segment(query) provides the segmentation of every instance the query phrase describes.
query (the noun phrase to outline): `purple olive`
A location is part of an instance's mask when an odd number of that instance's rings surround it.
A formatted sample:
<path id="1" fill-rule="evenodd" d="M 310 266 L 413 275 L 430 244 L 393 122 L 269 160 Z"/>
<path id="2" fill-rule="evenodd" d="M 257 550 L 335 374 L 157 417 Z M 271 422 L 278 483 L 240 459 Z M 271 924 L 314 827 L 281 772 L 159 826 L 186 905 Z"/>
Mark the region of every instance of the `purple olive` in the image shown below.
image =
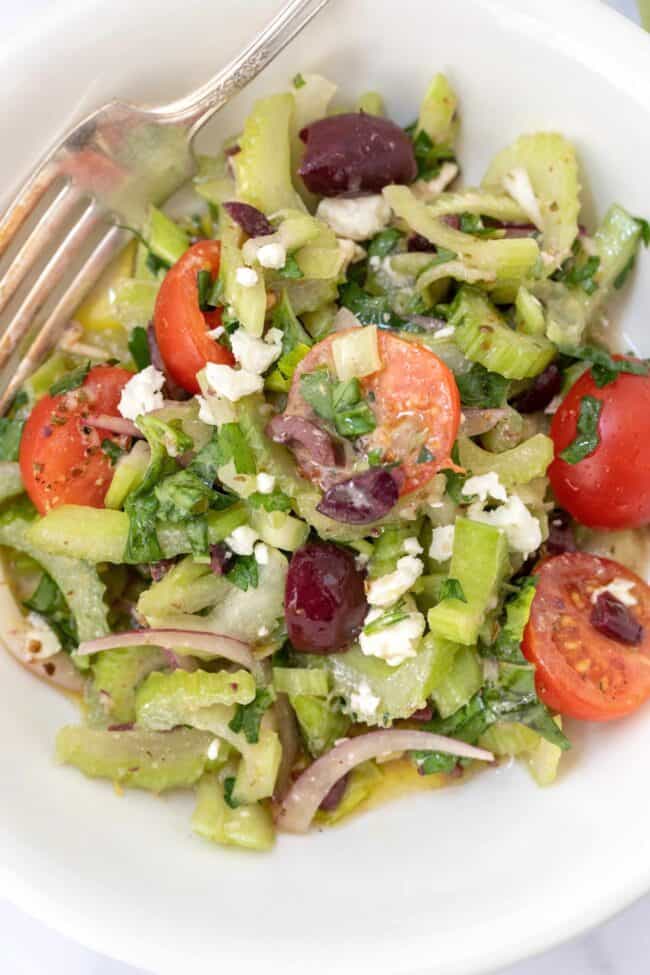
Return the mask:
<path id="1" fill-rule="evenodd" d="M 309 653 L 328 653 L 344 650 L 354 641 L 361 631 L 367 610 L 364 582 L 364 573 L 357 568 L 352 552 L 334 543 L 306 543 L 295 552 L 291 560 L 285 590 L 285 616 L 289 640 L 297 650 Z"/>
<path id="2" fill-rule="evenodd" d="M 403 130 L 387 119 L 362 113 L 350 113 L 324 118 L 309 125 L 301 131 L 300 136 L 307 146 L 299 172 L 309 191 L 322 196 L 335 196 L 346 193 L 379 192 L 387 185 L 395 183 L 411 183 L 418 176 L 412 142 Z"/>
<path id="3" fill-rule="evenodd" d="M 168 558 L 166 559 L 162 559 L 155 563 L 151 563 L 149 566 L 152 582 L 159 582 L 164 577 L 177 561 L 177 558 Z"/>
<path id="4" fill-rule="evenodd" d="M 244 231 L 250 237 L 257 237 L 269 235 L 274 233 L 274 229 L 264 214 L 254 206 L 244 203 L 234 201 L 224 203 L 223 207 L 229 215 Z"/>
<path id="5" fill-rule="evenodd" d="M 313 464 L 324 467 L 332 467 L 337 465 L 337 455 L 336 446 L 331 436 L 314 422 L 298 415 L 282 414 L 273 418 L 266 427 L 267 436 L 276 442 L 285 445 L 294 452 L 301 467 L 308 467 Z"/>
<path id="6" fill-rule="evenodd" d="M 339 522 L 351 524 L 368 524 L 384 516 L 394 507 L 399 495 L 398 480 L 392 471 L 386 468 L 374 467 L 363 473 L 335 483 L 325 493 L 317 509 L 321 513 Z"/>
<path id="7" fill-rule="evenodd" d="M 326 812 L 331 812 L 337 809 L 341 802 L 346 792 L 349 778 L 349 773 L 347 773 L 339 779 L 330 790 L 320 804 L 319 809 Z"/>
<path id="8" fill-rule="evenodd" d="M 232 551 L 223 543 L 216 543 L 211 545 L 209 550 L 210 558 L 210 567 L 213 573 L 220 576 L 225 574 L 230 567 L 234 557 Z"/>
<path id="9" fill-rule="evenodd" d="M 628 645 L 639 645 L 643 638 L 643 628 L 626 606 L 611 593 L 606 591 L 599 594 L 590 615 L 590 624 L 601 633 L 610 638 Z"/>
<path id="10" fill-rule="evenodd" d="M 549 536 L 546 543 L 547 554 L 556 555 L 566 552 L 575 552 L 577 549 L 573 527 L 571 519 L 567 512 L 562 509 L 555 509 L 551 514 L 549 518 Z"/>
<path id="11" fill-rule="evenodd" d="M 407 238 L 407 248 L 408 252 L 428 252 L 435 253 L 437 250 L 436 246 L 420 234 L 414 233 Z"/>
<path id="12" fill-rule="evenodd" d="M 531 386 L 513 398 L 510 403 L 519 413 L 528 414 L 540 411 L 546 408 L 555 396 L 559 394 L 562 386 L 562 376 L 559 368 L 555 363 L 551 363 L 545 370 L 534 379 Z"/>

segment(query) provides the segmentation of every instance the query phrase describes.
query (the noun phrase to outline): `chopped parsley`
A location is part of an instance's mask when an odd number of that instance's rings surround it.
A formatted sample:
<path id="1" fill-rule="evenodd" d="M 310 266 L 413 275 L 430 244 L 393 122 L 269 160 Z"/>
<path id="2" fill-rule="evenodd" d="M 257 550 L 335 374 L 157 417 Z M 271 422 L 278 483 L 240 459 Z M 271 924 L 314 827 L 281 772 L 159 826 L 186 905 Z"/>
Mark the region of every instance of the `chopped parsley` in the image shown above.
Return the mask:
<path id="1" fill-rule="evenodd" d="M 53 383 L 50 388 L 49 393 L 53 397 L 73 390 L 82 386 L 91 368 L 91 363 L 88 359 L 87 361 L 75 369 L 65 374 Z"/>
<path id="2" fill-rule="evenodd" d="M 37 613 L 45 619 L 57 635 L 64 649 L 69 650 L 77 646 L 78 640 L 76 623 L 71 613 L 62 591 L 49 574 L 43 573 L 36 589 L 32 595 L 24 604 L 26 608 Z"/>
<path id="3" fill-rule="evenodd" d="M 104 438 L 101 443 L 101 447 L 102 451 L 109 459 L 111 466 L 115 466 L 117 462 L 125 452 L 116 442 L 108 438 Z"/>
<path id="4" fill-rule="evenodd" d="M 227 805 L 232 809 L 237 809 L 241 804 L 238 800 L 234 799 L 232 795 L 236 780 L 235 776 L 229 776 L 224 779 L 223 783 L 224 799 Z"/>
<path id="5" fill-rule="evenodd" d="M 245 592 L 250 588 L 257 588 L 259 581 L 259 575 L 258 564 L 254 555 L 240 556 L 236 557 L 233 565 L 227 573 L 227 580 L 240 589 Z"/>
<path id="6" fill-rule="evenodd" d="M 434 455 L 429 449 L 426 445 L 421 448 L 416 461 L 418 464 L 429 463 L 435 459 Z"/>
<path id="7" fill-rule="evenodd" d="M 452 578 L 448 578 L 443 581 L 440 591 L 440 601 L 447 598 L 456 599 L 461 601 L 467 603 L 467 599 L 464 592 L 462 585 L 458 579 Z"/>
<path id="8" fill-rule="evenodd" d="M 376 426 L 376 420 L 368 403 L 362 396 L 359 381 L 355 378 L 342 382 L 332 382 L 328 369 L 323 367 L 312 372 L 302 375 L 300 380 L 302 396 L 320 417 L 332 424 L 340 436 L 353 439 L 373 431 Z"/>
<path id="9" fill-rule="evenodd" d="M 292 82 L 295 89 L 299 89 L 305 86 L 306 82 L 302 74 L 299 71 L 293 78 Z"/>
<path id="10" fill-rule="evenodd" d="M 243 732 L 248 744 L 255 744 L 259 742 L 260 724 L 264 714 L 275 700 L 275 696 L 272 690 L 268 688 L 258 689 L 253 701 L 246 705 L 238 705 L 234 716 L 228 727 L 235 733 Z"/>
<path id="11" fill-rule="evenodd" d="M 569 349 L 563 349 L 563 353 L 573 358 L 587 362 L 591 364 L 591 374 L 596 385 L 601 388 L 616 380 L 621 373 L 643 376 L 648 376 L 650 372 L 650 364 L 646 361 L 635 359 L 615 359 L 604 349 L 588 345 Z"/>
<path id="12" fill-rule="evenodd" d="M 282 491 L 274 491 L 267 494 L 259 492 L 252 493 L 247 499 L 248 504 L 257 509 L 261 508 L 268 512 L 279 511 L 287 512 L 291 510 L 292 504 L 291 498 Z"/>
<path id="13" fill-rule="evenodd" d="M 381 615 L 364 626 L 363 632 L 367 635 L 373 634 L 398 623 L 408 618 L 410 614 L 405 602 L 402 598 L 396 605 L 388 609 Z"/>
<path id="14" fill-rule="evenodd" d="M 277 272 L 280 277 L 287 279 L 300 279 L 304 276 L 298 264 L 296 258 L 292 255 L 288 255 L 284 266 Z"/>
<path id="15" fill-rule="evenodd" d="M 146 329 L 141 326 L 136 326 L 132 331 L 129 337 L 128 344 L 129 351 L 136 366 L 139 371 L 148 367 L 151 363 L 151 359 Z"/>
<path id="16" fill-rule="evenodd" d="M 577 424 L 576 435 L 572 443 L 560 453 L 560 457 L 568 463 L 575 464 L 589 456 L 595 451 L 600 442 L 598 424 L 604 401 L 591 396 L 584 396 L 581 400 Z"/>
<path id="17" fill-rule="evenodd" d="M 0 461 L 17 461 L 19 456 L 19 451 L 24 421 L 20 419 L 4 417 L 0 419 Z"/>
<path id="18" fill-rule="evenodd" d="M 455 376 L 461 399 L 462 404 L 467 407 L 484 408 L 494 408 L 502 406 L 505 402 L 509 386 L 508 380 L 499 374 L 488 370 L 478 363 L 474 363 L 469 371 Z"/>

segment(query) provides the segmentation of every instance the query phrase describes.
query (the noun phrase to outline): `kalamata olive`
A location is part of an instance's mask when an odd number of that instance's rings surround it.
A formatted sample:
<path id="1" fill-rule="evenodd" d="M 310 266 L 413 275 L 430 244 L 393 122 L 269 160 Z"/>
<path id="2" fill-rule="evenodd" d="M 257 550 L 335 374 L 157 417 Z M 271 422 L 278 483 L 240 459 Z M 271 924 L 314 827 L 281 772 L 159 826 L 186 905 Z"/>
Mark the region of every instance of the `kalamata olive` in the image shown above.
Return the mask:
<path id="1" fill-rule="evenodd" d="M 643 638 L 643 628 L 626 606 L 611 593 L 606 591 L 599 594 L 590 615 L 591 625 L 600 632 L 614 640 L 630 645 L 639 645 Z"/>
<path id="2" fill-rule="evenodd" d="M 162 559 L 155 563 L 151 563 L 149 566 L 152 582 L 158 582 L 164 577 L 177 561 L 177 558 L 168 558 L 166 559 Z"/>
<path id="3" fill-rule="evenodd" d="M 215 575 L 223 575 L 228 571 L 234 557 L 232 552 L 223 542 L 210 545 L 209 551 L 210 557 L 210 568 Z"/>
<path id="4" fill-rule="evenodd" d="M 361 113 L 348 113 L 324 118 L 309 125 L 301 131 L 300 136 L 307 146 L 299 172 L 309 191 L 322 196 L 336 196 L 344 193 L 379 192 L 387 185 L 395 183 L 409 184 L 415 180 L 417 171 L 412 142 L 403 130 L 390 120 Z"/>
<path id="5" fill-rule="evenodd" d="M 349 773 L 345 773 L 333 786 L 320 804 L 319 809 L 327 812 L 331 812 L 338 808 L 346 792 L 349 778 Z"/>
<path id="6" fill-rule="evenodd" d="M 289 568 L 285 592 L 285 617 L 289 639 L 296 649 L 310 653 L 326 653 L 345 650 L 360 633 L 367 610 L 364 582 L 364 573 L 357 568 L 352 552 L 333 543 L 306 543 L 294 553 Z"/>
<path id="7" fill-rule="evenodd" d="M 366 524 L 381 518 L 391 510 L 397 501 L 399 494 L 398 480 L 393 471 L 380 467 L 374 467 L 363 473 L 335 483 L 325 493 L 317 508 L 319 512 L 337 521 L 352 524 Z"/>
<path id="8" fill-rule="evenodd" d="M 553 555 L 557 555 L 566 552 L 575 552 L 577 549 L 572 521 L 567 512 L 558 508 L 553 511 L 549 517 L 549 536 L 546 542 L 546 549 L 548 554 Z"/>
<path id="9" fill-rule="evenodd" d="M 264 214 L 254 206 L 244 203 L 234 201 L 224 203 L 223 207 L 229 215 L 244 231 L 250 237 L 256 237 L 269 235 L 273 233 L 274 229 Z"/>
<path id="10" fill-rule="evenodd" d="M 528 414 L 545 409 L 553 399 L 560 392 L 562 384 L 562 376 L 559 368 L 555 363 L 551 363 L 545 370 L 536 377 L 529 388 L 512 399 L 511 404 L 518 412 Z"/>
<path id="11" fill-rule="evenodd" d="M 302 416 L 287 414 L 282 414 L 273 418 L 266 427 L 266 433 L 274 441 L 285 445 L 294 452 L 301 467 L 309 466 L 310 462 L 326 468 L 336 466 L 337 460 L 336 446 L 331 436 L 314 422 Z"/>
<path id="12" fill-rule="evenodd" d="M 407 240 L 407 248 L 408 252 L 436 252 L 437 249 L 435 245 L 428 240 L 428 239 L 417 233 L 412 233 Z"/>

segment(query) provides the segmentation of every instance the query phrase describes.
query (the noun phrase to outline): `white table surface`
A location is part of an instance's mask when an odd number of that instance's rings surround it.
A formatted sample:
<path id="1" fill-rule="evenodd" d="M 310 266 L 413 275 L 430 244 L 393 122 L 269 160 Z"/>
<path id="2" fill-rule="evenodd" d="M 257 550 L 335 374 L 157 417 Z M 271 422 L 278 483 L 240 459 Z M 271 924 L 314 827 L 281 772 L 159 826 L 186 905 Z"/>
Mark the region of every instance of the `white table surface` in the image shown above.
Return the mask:
<path id="1" fill-rule="evenodd" d="M 498 975 L 641 975 L 649 970 L 650 944 L 650 894 L 622 914 L 590 933 L 542 955 L 504 970 Z M 138 975 L 139 970 L 96 954 L 59 935 L 21 912 L 8 902 L 0 899 L 0 975 L 127 975 Z M 10 0 L 0 0 L 0 32 L 12 31 L 56 0 L 22 0 L 19 5 Z M 610 0 L 611 5 L 637 20 L 635 0 Z"/>

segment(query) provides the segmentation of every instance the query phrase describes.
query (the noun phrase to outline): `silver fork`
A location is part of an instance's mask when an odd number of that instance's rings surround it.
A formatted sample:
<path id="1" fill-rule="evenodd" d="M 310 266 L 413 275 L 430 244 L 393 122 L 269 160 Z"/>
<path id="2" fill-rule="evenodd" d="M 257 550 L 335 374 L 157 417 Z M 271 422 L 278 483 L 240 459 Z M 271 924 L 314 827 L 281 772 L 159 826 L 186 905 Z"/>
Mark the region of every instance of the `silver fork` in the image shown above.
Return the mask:
<path id="1" fill-rule="evenodd" d="M 330 0 L 290 0 L 251 43 L 209 82 L 188 95 L 163 106 L 145 107 L 114 101 L 97 110 L 66 135 L 41 162 L 0 221 L 0 258 L 6 266 L 0 280 L 0 315 L 6 318 L 0 328 L 0 415 L 5 412 L 22 383 L 54 347 L 78 305 L 130 236 L 116 224 L 140 225 L 148 203 L 161 204 L 195 172 L 192 144 L 195 135 L 220 108 L 259 74 Z"/>

